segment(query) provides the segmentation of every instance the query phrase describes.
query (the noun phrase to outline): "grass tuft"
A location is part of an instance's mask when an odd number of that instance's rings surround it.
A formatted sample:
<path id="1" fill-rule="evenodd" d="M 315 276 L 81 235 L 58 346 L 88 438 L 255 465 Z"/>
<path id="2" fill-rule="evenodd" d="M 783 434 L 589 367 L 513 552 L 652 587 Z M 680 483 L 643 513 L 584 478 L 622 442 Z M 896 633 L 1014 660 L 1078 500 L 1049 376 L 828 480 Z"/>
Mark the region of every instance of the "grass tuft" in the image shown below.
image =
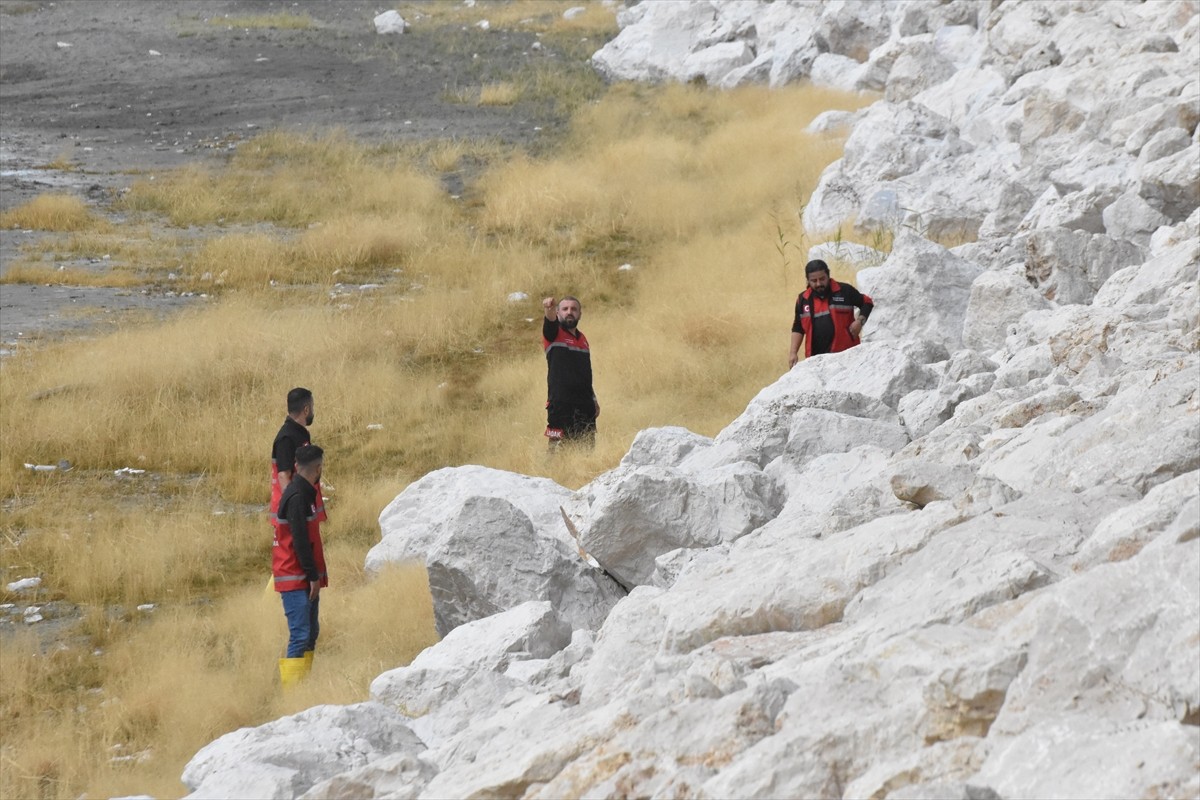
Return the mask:
<path id="1" fill-rule="evenodd" d="M 285 13 L 213 17 L 208 20 L 210 25 L 230 28 L 261 29 L 307 30 L 317 27 L 316 21 L 306 14 Z"/>
<path id="2" fill-rule="evenodd" d="M 103 229 L 107 226 L 102 219 L 92 212 L 82 200 L 72 195 L 53 193 L 40 195 L 20 206 L 0 214 L 0 228 L 63 232 Z"/>

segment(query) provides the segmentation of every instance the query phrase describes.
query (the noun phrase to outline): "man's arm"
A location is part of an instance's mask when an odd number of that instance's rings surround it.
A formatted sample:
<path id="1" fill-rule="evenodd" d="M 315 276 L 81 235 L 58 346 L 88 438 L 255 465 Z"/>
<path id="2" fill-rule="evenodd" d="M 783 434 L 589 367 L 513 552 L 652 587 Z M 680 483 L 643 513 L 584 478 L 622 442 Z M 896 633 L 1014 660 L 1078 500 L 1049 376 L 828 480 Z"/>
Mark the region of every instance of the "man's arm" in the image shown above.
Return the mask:
<path id="1" fill-rule="evenodd" d="M 856 337 L 860 337 L 863 325 L 873 310 L 873 301 L 871 297 L 862 293 L 855 289 L 856 301 L 854 304 L 859 313 L 857 317 L 849 327 L 850 333 Z"/>
<path id="2" fill-rule="evenodd" d="M 799 353 L 804 341 L 805 335 L 803 331 L 801 305 L 799 297 L 796 304 L 793 324 L 791 333 L 789 351 L 789 369 L 795 366 L 799 359 Z"/>
<path id="3" fill-rule="evenodd" d="M 289 436 L 284 436 L 276 440 L 273 449 L 273 454 L 279 478 L 280 486 L 285 488 L 290 483 L 294 473 L 296 446 L 294 441 Z"/>
<path id="4" fill-rule="evenodd" d="M 791 334 L 788 363 L 789 363 L 789 369 L 799 362 L 799 351 L 803 344 L 804 338 L 803 332 L 799 332 L 793 331 Z"/>
<path id="5" fill-rule="evenodd" d="M 307 508 L 300 493 L 293 493 L 287 500 L 285 517 L 288 522 L 292 536 L 293 546 L 300 564 L 310 585 L 310 597 L 315 597 L 319 592 L 319 586 L 320 576 L 316 566 L 312 545 L 308 532 Z"/>
<path id="6" fill-rule="evenodd" d="M 543 330 L 543 338 L 548 342 L 553 342 L 558 334 L 559 323 L 557 316 L 557 309 L 554 297 L 547 297 L 542 302 L 544 311 Z"/>

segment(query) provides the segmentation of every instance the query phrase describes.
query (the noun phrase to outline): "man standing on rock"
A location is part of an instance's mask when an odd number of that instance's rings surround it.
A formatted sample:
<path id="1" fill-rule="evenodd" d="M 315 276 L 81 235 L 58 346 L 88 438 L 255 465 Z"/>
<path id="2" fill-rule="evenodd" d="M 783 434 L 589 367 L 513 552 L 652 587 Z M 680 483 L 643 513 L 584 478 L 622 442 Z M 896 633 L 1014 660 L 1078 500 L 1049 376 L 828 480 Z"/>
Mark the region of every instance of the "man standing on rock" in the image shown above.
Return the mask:
<path id="1" fill-rule="evenodd" d="M 840 283 L 831 279 L 829 267 L 823 260 L 810 260 L 805 269 L 808 288 L 797 297 L 789 351 L 789 369 L 798 362 L 800 345 L 805 344 L 805 357 L 822 354 L 841 352 L 859 344 L 862 327 L 873 309 L 873 300 L 848 283 Z"/>
<path id="2" fill-rule="evenodd" d="M 318 445 L 306 444 L 298 449 L 295 456 L 294 475 L 281 497 L 277 514 L 272 551 L 272 569 L 275 587 L 280 594 L 289 632 L 286 656 L 278 661 L 282 686 L 289 689 L 306 675 L 310 667 L 319 631 L 319 597 L 322 588 L 328 584 L 318 512 L 320 500 L 319 484 L 323 467 L 323 450 Z"/>
<path id="3" fill-rule="evenodd" d="M 600 406 L 593 390 L 589 342 L 576 327 L 581 317 L 581 303 L 576 297 L 566 296 L 556 304 L 554 297 L 544 298 L 543 345 L 548 365 L 547 380 L 548 390 L 546 435 L 552 450 L 564 441 L 576 441 L 594 447 L 597 419 L 600 413 Z"/>

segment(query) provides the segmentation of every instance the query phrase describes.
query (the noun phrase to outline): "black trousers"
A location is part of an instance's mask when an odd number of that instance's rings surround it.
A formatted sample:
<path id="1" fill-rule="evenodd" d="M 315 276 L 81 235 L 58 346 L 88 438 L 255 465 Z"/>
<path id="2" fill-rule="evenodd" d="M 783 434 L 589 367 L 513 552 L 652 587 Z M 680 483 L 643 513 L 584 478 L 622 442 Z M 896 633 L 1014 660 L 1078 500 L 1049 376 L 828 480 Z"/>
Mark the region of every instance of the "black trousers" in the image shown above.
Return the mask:
<path id="1" fill-rule="evenodd" d="M 594 446 L 597 427 L 594 402 L 589 401 L 586 406 L 581 404 L 551 403 L 548 408 L 548 421 L 546 434 L 552 446 L 561 441 L 572 441 Z"/>

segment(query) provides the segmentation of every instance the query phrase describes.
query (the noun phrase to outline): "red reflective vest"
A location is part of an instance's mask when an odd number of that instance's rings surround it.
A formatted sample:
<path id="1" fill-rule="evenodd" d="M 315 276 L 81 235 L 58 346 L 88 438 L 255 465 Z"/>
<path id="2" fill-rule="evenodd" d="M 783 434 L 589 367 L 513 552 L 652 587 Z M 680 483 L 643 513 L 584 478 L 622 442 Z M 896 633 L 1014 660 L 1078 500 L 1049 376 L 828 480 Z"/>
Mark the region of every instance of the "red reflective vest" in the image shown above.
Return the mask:
<path id="1" fill-rule="evenodd" d="M 850 332 L 849 327 L 855 318 L 855 308 L 865 308 L 864 319 L 873 305 L 870 297 L 860 293 L 850 285 L 843 285 L 830 279 L 830 296 L 826 299 L 817 298 L 811 288 L 800 294 L 797 300 L 797 318 L 804 334 L 805 358 L 812 356 L 813 330 L 813 317 L 827 315 L 832 318 L 834 334 L 829 352 L 834 353 L 843 351 L 859 344 L 861 340 Z"/>
<path id="2" fill-rule="evenodd" d="M 298 557 L 290 525 L 287 519 L 277 515 L 274 519 L 274 528 L 275 532 L 272 548 L 272 569 L 275 591 L 282 592 L 309 588 L 308 579 Z M 319 576 L 319 584 L 322 588 L 328 585 L 328 575 L 323 550 L 317 507 L 318 501 L 309 503 L 307 517 L 307 531 L 315 565 Z M 320 497 L 319 488 L 316 492 L 316 498 Z"/>

